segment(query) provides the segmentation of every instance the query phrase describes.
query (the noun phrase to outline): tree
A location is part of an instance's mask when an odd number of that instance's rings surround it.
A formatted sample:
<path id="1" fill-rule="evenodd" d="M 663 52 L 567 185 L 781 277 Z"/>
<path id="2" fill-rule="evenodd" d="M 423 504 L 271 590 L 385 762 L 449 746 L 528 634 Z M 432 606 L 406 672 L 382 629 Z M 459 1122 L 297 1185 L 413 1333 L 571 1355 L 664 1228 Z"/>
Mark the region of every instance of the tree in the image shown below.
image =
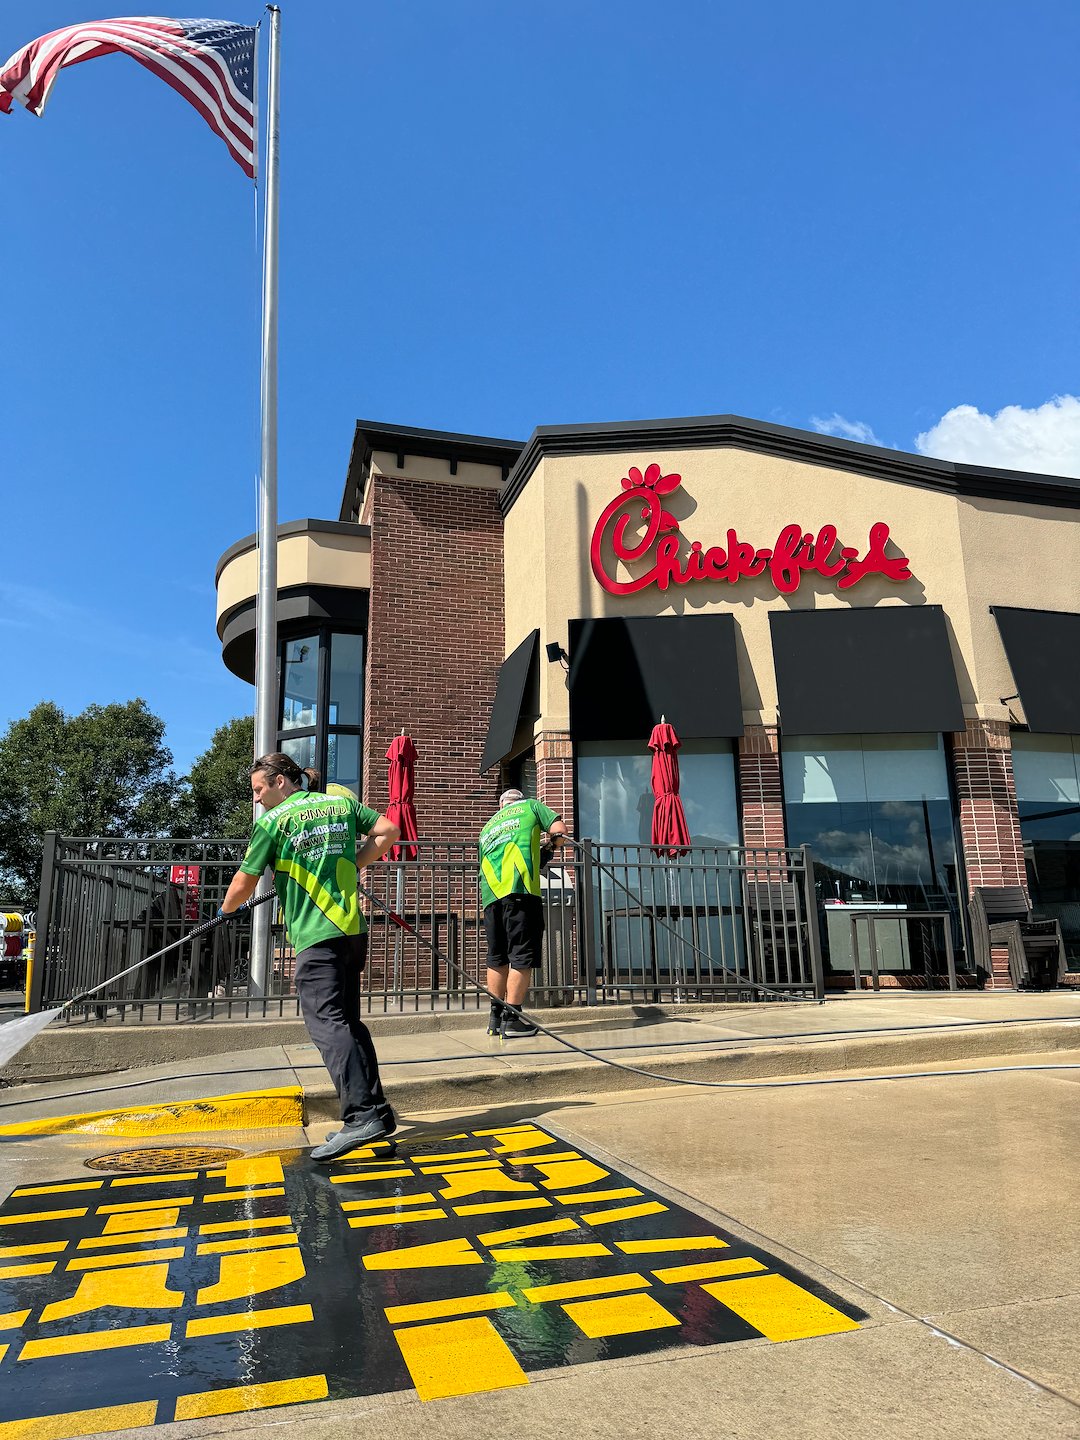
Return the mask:
<path id="1" fill-rule="evenodd" d="M 178 804 L 175 833 L 207 837 L 246 838 L 252 827 L 252 797 L 248 772 L 253 756 L 254 722 L 251 716 L 234 718 L 215 731 L 208 749 L 194 762 Z"/>
<path id="2" fill-rule="evenodd" d="M 128 702 L 89 706 L 80 714 L 68 717 L 54 702 L 41 702 L 24 718 L 13 722 L 0 740 L 0 882 L 5 898 L 29 906 L 37 900 L 43 835 L 50 830 L 74 836 L 115 835 L 138 837 L 158 835 L 167 830 L 176 804 L 177 780 L 172 768 L 172 755 L 164 743 L 165 724 L 140 698 Z"/>

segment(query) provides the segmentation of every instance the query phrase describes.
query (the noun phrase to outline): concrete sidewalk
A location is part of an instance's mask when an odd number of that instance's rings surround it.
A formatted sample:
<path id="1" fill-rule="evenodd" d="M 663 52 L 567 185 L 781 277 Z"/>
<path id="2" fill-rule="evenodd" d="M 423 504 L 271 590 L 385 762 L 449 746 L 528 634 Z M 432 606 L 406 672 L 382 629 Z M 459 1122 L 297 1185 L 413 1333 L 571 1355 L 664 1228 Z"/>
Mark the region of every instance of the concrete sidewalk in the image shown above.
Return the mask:
<path id="1" fill-rule="evenodd" d="M 823 1006 L 802 1004 L 707 1007 L 623 1007 L 602 1010 L 538 1012 L 543 1022 L 582 1050 L 680 1082 L 740 1083 L 878 1068 L 929 1066 L 1027 1054 L 1052 1054 L 1080 1047 L 1080 995 L 1066 991 L 1043 995 L 961 995 L 857 998 Z M 109 1134 L 177 1134 L 196 1129 L 308 1123 L 337 1118 L 337 1099 L 316 1051 L 297 1022 L 282 1036 L 275 1021 L 185 1030 L 185 1035 L 232 1037 L 241 1048 L 38 1084 L 17 1084 L 0 1091 L 0 1132 L 94 1114 L 102 1118 L 76 1127 Z M 486 1036 L 481 1015 L 427 1015 L 425 1029 L 415 1031 L 416 1017 L 381 1017 L 374 1026 L 386 1088 L 398 1110 L 421 1111 L 511 1103 L 525 1095 L 543 1101 L 666 1084 L 664 1080 L 622 1070 L 565 1049 L 549 1036 L 505 1043 Z M 178 1043 L 177 1027 L 81 1028 L 55 1031 L 61 1047 L 89 1035 L 102 1054 L 134 1031 L 140 1047 L 160 1056 Z M 244 1104 L 223 1104 L 223 1097 L 244 1097 Z M 154 1120 L 155 1106 L 167 1111 Z"/>

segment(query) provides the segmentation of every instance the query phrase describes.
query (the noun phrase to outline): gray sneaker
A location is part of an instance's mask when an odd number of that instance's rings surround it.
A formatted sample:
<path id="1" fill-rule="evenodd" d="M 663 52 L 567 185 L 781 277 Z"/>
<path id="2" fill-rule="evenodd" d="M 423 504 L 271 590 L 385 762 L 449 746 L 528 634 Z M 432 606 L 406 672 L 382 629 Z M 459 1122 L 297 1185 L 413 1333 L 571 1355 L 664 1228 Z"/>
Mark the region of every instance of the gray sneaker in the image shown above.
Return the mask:
<path id="1" fill-rule="evenodd" d="M 330 1161 L 356 1150 L 370 1146 L 379 1140 L 388 1140 L 383 1122 L 377 1118 L 359 1125 L 346 1126 L 310 1151 L 311 1158 L 317 1161 Z"/>

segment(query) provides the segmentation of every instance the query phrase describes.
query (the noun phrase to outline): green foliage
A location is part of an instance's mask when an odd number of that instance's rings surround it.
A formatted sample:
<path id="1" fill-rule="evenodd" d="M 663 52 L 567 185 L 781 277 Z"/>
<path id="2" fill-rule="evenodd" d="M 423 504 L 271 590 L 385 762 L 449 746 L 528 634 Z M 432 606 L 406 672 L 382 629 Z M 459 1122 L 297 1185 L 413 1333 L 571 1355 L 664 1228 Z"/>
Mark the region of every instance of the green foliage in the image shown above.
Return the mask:
<path id="1" fill-rule="evenodd" d="M 210 746 L 194 763 L 177 806 L 177 823 L 172 833 L 202 837 L 247 838 L 252 826 L 252 796 L 248 771 L 253 758 L 254 722 L 252 716 L 234 718 L 214 732 Z"/>
<path id="2" fill-rule="evenodd" d="M 13 722 L 0 740 L 0 886 L 5 897 L 27 906 L 36 903 L 43 833 L 51 829 L 70 836 L 108 835 L 149 836 L 167 833 L 176 807 L 177 780 L 172 768 L 172 755 L 164 743 L 165 725 L 140 698 L 124 703 L 90 706 L 79 715 L 68 716 L 52 702 L 41 702 L 24 718 Z"/>

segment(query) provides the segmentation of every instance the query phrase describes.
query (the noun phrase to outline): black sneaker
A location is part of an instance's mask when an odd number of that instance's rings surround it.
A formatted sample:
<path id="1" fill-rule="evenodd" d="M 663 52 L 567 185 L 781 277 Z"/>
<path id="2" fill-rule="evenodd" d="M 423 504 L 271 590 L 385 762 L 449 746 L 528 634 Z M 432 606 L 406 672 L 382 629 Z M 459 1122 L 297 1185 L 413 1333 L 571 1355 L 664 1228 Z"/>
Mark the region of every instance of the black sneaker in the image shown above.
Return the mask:
<path id="1" fill-rule="evenodd" d="M 502 1039 L 513 1038 L 530 1038 L 538 1035 L 538 1027 L 530 1022 L 521 1015 L 513 1013 L 506 1013 L 502 1021 L 501 1032 Z"/>
<path id="2" fill-rule="evenodd" d="M 381 1119 L 376 1118 L 361 1124 L 348 1126 L 335 1133 L 320 1145 L 310 1150 L 311 1158 L 317 1161 L 331 1161 L 355 1150 L 368 1147 L 379 1141 L 388 1139 Z"/>
<path id="3" fill-rule="evenodd" d="M 490 1036 L 500 1036 L 504 1011 L 503 1004 L 492 1001 L 486 1033 Z"/>

